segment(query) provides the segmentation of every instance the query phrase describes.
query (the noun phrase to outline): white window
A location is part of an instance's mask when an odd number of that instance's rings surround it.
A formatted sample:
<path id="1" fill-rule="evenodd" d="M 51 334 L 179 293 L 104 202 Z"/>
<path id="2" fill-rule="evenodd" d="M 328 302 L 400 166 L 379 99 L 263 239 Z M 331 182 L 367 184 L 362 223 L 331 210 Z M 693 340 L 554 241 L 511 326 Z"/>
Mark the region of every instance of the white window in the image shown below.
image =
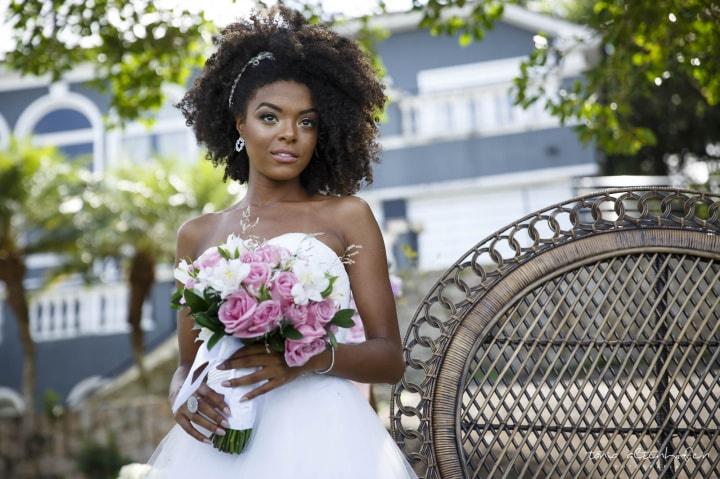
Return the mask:
<path id="1" fill-rule="evenodd" d="M 33 142 L 39 145 L 50 145 L 58 147 L 62 152 L 71 157 L 75 157 L 87 154 L 92 156 L 91 170 L 96 171 L 102 171 L 104 164 L 104 137 L 102 116 L 96 105 L 89 99 L 81 95 L 70 91 L 66 83 L 56 83 L 50 86 L 49 94 L 36 100 L 25 109 L 18 120 L 15 129 L 15 134 L 19 137 L 28 137 L 32 136 Z"/>

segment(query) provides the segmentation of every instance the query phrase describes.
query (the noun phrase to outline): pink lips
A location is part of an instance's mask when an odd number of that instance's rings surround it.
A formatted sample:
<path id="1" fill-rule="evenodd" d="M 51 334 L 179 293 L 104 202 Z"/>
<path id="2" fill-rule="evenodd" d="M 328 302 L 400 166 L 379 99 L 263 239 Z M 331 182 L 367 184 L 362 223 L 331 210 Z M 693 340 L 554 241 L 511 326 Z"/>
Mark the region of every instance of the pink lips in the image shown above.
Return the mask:
<path id="1" fill-rule="evenodd" d="M 279 150 L 271 151 L 273 158 L 277 161 L 281 163 L 290 163 L 294 162 L 298 160 L 298 155 L 288 150 L 281 149 Z"/>

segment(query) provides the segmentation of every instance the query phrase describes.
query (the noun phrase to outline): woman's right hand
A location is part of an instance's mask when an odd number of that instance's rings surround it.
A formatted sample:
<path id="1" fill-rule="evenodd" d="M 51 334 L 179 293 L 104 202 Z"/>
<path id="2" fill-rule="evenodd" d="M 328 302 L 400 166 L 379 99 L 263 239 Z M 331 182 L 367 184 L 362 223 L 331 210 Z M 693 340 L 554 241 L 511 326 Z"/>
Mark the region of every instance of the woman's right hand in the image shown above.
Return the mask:
<path id="1" fill-rule="evenodd" d="M 211 440 L 198 430 L 193 424 L 196 424 L 218 435 L 225 435 L 225 428 L 230 427 L 225 418 L 230 415 L 230 410 L 224 401 L 224 396 L 216 392 L 204 382 L 193 394 L 198 399 L 198 409 L 196 413 L 191 413 L 188 409 L 187 402 L 178 408 L 174 415 L 176 422 L 190 435 L 199 441 L 211 444 Z"/>

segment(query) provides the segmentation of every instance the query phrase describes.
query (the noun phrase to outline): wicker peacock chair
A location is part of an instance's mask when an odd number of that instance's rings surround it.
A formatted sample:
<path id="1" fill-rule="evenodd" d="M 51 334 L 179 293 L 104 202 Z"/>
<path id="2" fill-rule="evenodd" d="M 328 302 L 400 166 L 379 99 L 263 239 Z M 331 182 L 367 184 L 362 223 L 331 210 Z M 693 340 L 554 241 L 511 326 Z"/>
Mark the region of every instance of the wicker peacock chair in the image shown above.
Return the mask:
<path id="1" fill-rule="evenodd" d="M 444 273 L 419 306 L 405 338 L 406 376 L 393 390 L 392 423 L 393 434 L 422 478 L 661 478 L 720 477 L 720 195 L 659 187 L 606 190 L 570 200 L 524 217 L 480 242 Z"/>

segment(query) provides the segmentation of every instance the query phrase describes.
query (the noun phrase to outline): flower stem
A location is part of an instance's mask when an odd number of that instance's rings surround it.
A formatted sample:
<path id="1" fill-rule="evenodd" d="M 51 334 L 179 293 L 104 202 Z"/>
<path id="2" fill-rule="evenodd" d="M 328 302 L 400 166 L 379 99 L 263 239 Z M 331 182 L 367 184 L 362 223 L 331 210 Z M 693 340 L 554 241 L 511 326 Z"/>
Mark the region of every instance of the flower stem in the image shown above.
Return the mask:
<path id="1" fill-rule="evenodd" d="M 225 429 L 226 433 L 224 436 L 213 434 L 212 438 L 213 446 L 218 450 L 232 454 L 240 454 L 246 447 L 251 435 L 252 429 L 237 430 L 231 429 Z"/>

